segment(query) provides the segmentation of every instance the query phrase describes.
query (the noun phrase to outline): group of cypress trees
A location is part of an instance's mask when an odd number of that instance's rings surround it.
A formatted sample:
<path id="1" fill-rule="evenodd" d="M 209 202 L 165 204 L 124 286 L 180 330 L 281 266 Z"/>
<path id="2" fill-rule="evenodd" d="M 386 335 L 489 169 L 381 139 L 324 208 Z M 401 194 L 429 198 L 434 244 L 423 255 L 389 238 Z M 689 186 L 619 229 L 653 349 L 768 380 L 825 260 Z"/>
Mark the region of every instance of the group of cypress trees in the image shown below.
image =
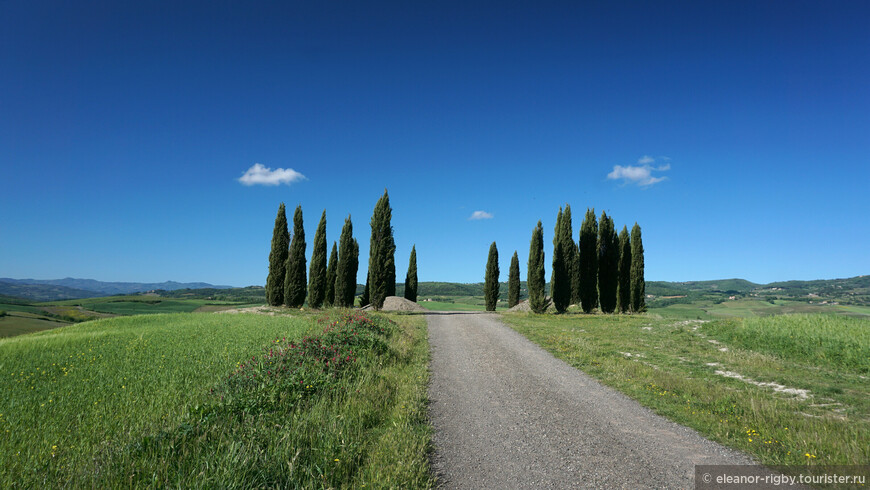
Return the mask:
<path id="1" fill-rule="evenodd" d="M 540 220 L 533 231 L 530 246 L 527 275 L 530 309 L 536 313 L 544 313 L 552 303 L 558 313 L 565 312 L 570 304 L 580 304 L 584 313 L 590 313 L 597 307 L 604 313 L 625 313 L 646 311 L 643 249 L 640 226 L 635 223 L 630 236 L 626 227 L 617 235 L 613 219 L 603 212 L 599 222 L 593 209 L 587 209 L 579 234 L 579 242 L 573 240 L 571 209 L 567 204 L 564 209 L 559 208 L 553 240 L 553 252 L 550 291 L 550 298 L 546 298 L 546 291 L 543 243 L 543 230 Z M 494 242 L 490 249 L 490 256 L 487 266 L 485 289 L 487 309 L 490 309 L 491 282 L 495 284 L 493 290 L 497 298 L 498 291 L 497 272 L 497 253 Z M 519 261 L 514 251 L 509 274 L 508 308 L 519 303 Z M 495 280 L 490 279 L 491 263 L 495 255 Z"/>
<path id="2" fill-rule="evenodd" d="M 338 244 L 334 242 L 327 260 L 326 216 L 323 212 L 315 234 L 309 274 L 306 282 L 305 238 L 301 205 L 296 207 L 292 239 L 289 232 L 284 203 L 281 202 L 275 222 L 269 259 L 269 272 L 266 283 L 266 296 L 268 304 L 275 306 L 301 307 L 307 298 L 310 306 L 315 309 L 324 306 L 353 307 L 357 285 L 356 280 L 359 263 L 359 244 L 353 236 L 353 227 L 350 216 L 346 218 Z M 375 309 L 380 309 L 383 305 L 385 298 L 396 294 L 395 244 L 391 222 L 392 211 L 386 190 L 375 206 L 371 222 L 372 230 L 369 263 L 366 285 L 361 300 L 361 305 L 372 304 Z M 405 281 L 405 298 L 417 302 L 417 282 L 416 246 L 412 249 Z"/>
<path id="3" fill-rule="evenodd" d="M 579 234 L 579 241 L 575 244 L 571 235 L 571 215 L 570 206 L 566 205 L 565 210 L 559 209 L 554 238 L 554 252 L 551 285 L 551 295 L 557 312 L 564 312 L 570 303 L 579 303 L 585 313 L 591 313 L 597 306 L 604 313 L 645 311 L 645 291 L 643 253 L 640 226 L 635 222 L 630 238 L 626 227 L 617 235 L 613 219 L 604 212 L 597 221 L 594 209 L 587 209 Z"/>
<path id="4" fill-rule="evenodd" d="M 319 308 L 325 305 L 352 306 L 355 294 L 359 249 L 357 241 L 352 237 L 352 225 L 350 217 L 346 218 L 340 241 L 341 246 L 339 251 L 333 242 L 332 251 L 327 261 L 326 212 L 323 212 L 315 234 L 310 267 L 306 283 L 306 246 L 301 204 L 295 209 L 292 239 L 289 232 L 284 203 L 281 202 L 275 222 L 269 259 L 269 272 L 266 283 L 266 296 L 268 304 L 275 306 L 285 305 L 289 307 L 298 308 L 304 304 L 307 296 L 309 305 L 314 308 Z"/>

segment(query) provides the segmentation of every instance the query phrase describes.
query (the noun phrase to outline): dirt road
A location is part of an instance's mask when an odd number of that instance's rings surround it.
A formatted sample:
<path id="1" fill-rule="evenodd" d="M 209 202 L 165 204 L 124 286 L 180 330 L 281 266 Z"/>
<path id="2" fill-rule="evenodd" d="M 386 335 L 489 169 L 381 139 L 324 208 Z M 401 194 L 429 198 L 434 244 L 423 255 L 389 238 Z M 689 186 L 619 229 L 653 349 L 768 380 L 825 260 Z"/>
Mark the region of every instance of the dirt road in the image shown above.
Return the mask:
<path id="1" fill-rule="evenodd" d="M 435 429 L 433 467 L 442 488 L 693 488 L 695 464 L 751 464 L 747 457 L 706 440 L 691 430 L 663 419 L 618 392 L 606 387 L 554 357 L 501 323 L 495 314 L 460 312 L 427 314 L 431 347 L 430 417 Z"/>

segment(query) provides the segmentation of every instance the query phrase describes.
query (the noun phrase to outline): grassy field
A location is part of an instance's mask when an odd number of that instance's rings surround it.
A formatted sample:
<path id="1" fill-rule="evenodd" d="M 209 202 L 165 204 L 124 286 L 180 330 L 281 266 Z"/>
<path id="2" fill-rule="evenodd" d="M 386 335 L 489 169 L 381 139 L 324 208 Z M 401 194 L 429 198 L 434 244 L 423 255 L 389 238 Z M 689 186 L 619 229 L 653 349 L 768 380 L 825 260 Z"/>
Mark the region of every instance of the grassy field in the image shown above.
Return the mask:
<path id="1" fill-rule="evenodd" d="M 13 488 L 71 485 L 75 487 L 183 486 L 356 487 L 383 481 L 394 487 L 425 487 L 430 484 L 426 457 L 429 435 L 425 417 L 428 350 L 423 317 L 397 316 L 398 325 L 381 314 L 349 319 L 334 311 L 331 317 L 239 315 L 185 313 L 111 318 L 0 340 L 0 462 L 0 487 Z"/>
<path id="2" fill-rule="evenodd" d="M 664 319 L 651 316 L 505 314 L 504 319 L 512 327 L 563 360 L 681 424 L 692 427 L 708 437 L 751 454 L 764 464 L 797 465 L 867 465 L 870 455 L 870 320 L 830 315 L 798 315 L 709 321 Z"/>

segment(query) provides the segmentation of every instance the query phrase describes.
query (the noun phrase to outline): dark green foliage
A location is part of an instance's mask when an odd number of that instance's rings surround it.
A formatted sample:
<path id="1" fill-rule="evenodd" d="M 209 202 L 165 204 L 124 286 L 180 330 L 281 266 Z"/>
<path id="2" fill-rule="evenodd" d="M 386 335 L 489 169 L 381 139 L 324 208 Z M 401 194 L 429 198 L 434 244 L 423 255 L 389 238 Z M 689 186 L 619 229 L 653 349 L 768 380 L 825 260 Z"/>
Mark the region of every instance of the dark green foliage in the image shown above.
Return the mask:
<path id="1" fill-rule="evenodd" d="M 498 252 L 496 242 L 493 242 L 490 247 L 485 271 L 484 292 L 486 311 L 495 311 L 496 309 L 499 292 L 499 277 Z"/>
<path id="2" fill-rule="evenodd" d="M 396 274 L 395 257 L 395 253 L 387 258 L 387 271 L 386 296 L 396 296 Z M 393 245 L 393 249 L 395 252 L 395 245 Z"/>
<path id="3" fill-rule="evenodd" d="M 409 265 L 404 284 L 404 298 L 414 302 L 417 302 L 417 289 L 418 285 L 417 270 L 417 265 L 415 245 L 413 245 L 409 261 Z"/>
<path id="4" fill-rule="evenodd" d="M 618 275 L 617 304 L 617 308 L 620 313 L 625 313 L 631 310 L 631 296 L 630 292 L 631 288 L 630 274 L 631 262 L 631 244 L 629 235 L 626 227 L 624 226 L 618 237 L 619 256 Z"/>
<path id="5" fill-rule="evenodd" d="M 370 298 L 370 292 L 369 279 L 367 274 L 367 277 L 363 292 L 360 296 L 360 308 L 368 305 L 371 303 Z"/>
<path id="6" fill-rule="evenodd" d="M 328 260 L 328 265 L 326 273 L 326 279 L 324 305 L 331 306 L 335 305 L 335 288 L 337 273 L 338 254 L 335 240 Z"/>
<path id="7" fill-rule="evenodd" d="M 572 241 L 574 250 L 573 251 L 573 256 L 574 258 L 571 265 L 571 276 L 572 296 L 571 303 L 577 305 L 581 305 L 581 285 L 580 262 L 580 258 L 579 249 L 576 243 Z"/>
<path id="8" fill-rule="evenodd" d="M 597 286 L 598 262 L 597 237 L 599 231 L 594 209 L 587 209 L 579 234 L 579 265 L 580 281 L 579 279 L 581 307 L 585 313 L 591 313 L 598 304 L 598 290 Z"/>
<path id="9" fill-rule="evenodd" d="M 543 243 L 543 230 L 540 220 L 533 232 L 530 244 L 530 249 L 528 262 L 527 283 L 529 294 L 529 304 L 532 311 L 536 313 L 544 313 L 548 307 L 550 302 L 545 296 L 545 270 L 544 265 L 545 257 Z"/>
<path id="10" fill-rule="evenodd" d="M 601 218 L 599 222 L 598 251 L 598 285 L 600 306 L 603 313 L 612 313 L 616 310 L 617 298 L 619 253 L 617 236 L 612 218 L 607 216 L 606 212 L 602 212 Z"/>
<path id="11" fill-rule="evenodd" d="M 350 215 L 348 215 L 343 226 L 339 242 L 338 261 L 335 284 L 335 306 L 340 307 L 352 307 L 356 284 L 356 267 L 352 267 L 354 262 L 353 256 L 354 252 L 354 248 L 353 227 Z"/>
<path id="12" fill-rule="evenodd" d="M 553 240 L 554 252 L 557 244 L 560 239 L 560 233 L 562 222 L 563 211 L 560 206 L 558 213 L 554 230 Z M 553 283 L 555 271 L 551 271 L 550 290 L 551 292 L 553 289 Z"/>
<path id="13" fill-rule="evenodd" d="M 630 236 L 625 225 L 618 237 L 619 258 L 618 269 L 617 310 L 621 313 L 628 313 L 631 309 L 631 283 L 630 279 L 631 259 L 631 245 Z"/>
<path id="14" fill-rule="evenodd" d="M 307 291 L 306 270 L 306 245 L 303 224 L 303 218 L 301 204 L 296 209 L 294 215 L 294 228 L 287 263 L 284 287 L 284 304 L 289 307 L 298 308 L 304 304 Z"/>
<path id="15" fill-rule="evenodd" d="M 520 289 L 520 276 L 518 256 L 516 251 L 515 251 L 512 258 L 509 270 L 508 293 L 508 307 L 510 308 L 517 305 L 519 303 Z"/>
<path id="16" fill-rule="evenodd" d="M 637 223 L 635 223 L 631 232 L 631 267 L 630 271 L 631 291 L 631 306 L 632 312 L 642 312 L 646 310 L 645 299 L 644 258 L 644 253 L 641 235 L 641 229 Z"/>
<path id="17" fill-rule="evenodd" d="M 276 217 L 271 244 L 271 249 L 269 257 L 269 271 L 265 287 L 267 303 L 272 306 L 281 306 L 284 302 L 284 284 L 286 273 L 286 263 L 288 255 L 288 249 L 290 241 L 284 203 L 281 203 Z"/>
<path id="18" fill-rule="evenodd" d="M 570 291 L 570 296 L 569 303 L 574 304 L 579 304 L 579 285 L 575 285 L 575 277 L 574 273 L 577 254 L 577 244 L 573 238 L 572 214 L 570 205 L 566 204 L 565 209 L 562 215 L 560 240 L 562 243 L 562 251 L 564 253 Z"/>
<path id="19" fill-rule="evenodd" d="M 347 282 L 346 301 L 348 305 L 353 306 L 355 297 L 356 296 L 357 286 L 356 282 L 359 265 L 359 244 L 355 237 L 352 241 L 353 251 L 351 255 L 351 263 L 349 269 L 350 273 L 350 277 Z"/>
<path id="20" fill-rule="evenodd" d="M 371 226 L 370 252 L 368 273 L 369 281 L 369 298 L 376 311 L 382 307 L 386 296 L 395 294 L 395 263 L 394 259 L 395 249 L 391 219 L 392 210 L 390 206 L 387 190 L 377 202 L 370 222 Z"/>
<path id="21" fill-rule="evenodd" d="M 326 296 L 325 291 L 326 287 L 327 261 L 326 220 L 326 215 L 324 209 L 322 216 L 315 233 L 309 273 L 308 296 L 308 304 L 313 308 L 319 308 L 323 305 Z"/>
<path id="22" fill-rule="evenodd" d="M 561 207 L 557 217 L 553 240 L 554 246 L 551 281 L 551 287 L 550 291 L 553 303 L 558 313 L 562 313 L 566 310 L 570 303 L 571 295 L 570 273 L 566 259 L 566 245 L 573 249 L 573 241 L 568 238 L 570 245 L 566 243 L 564 232 L 564 217 Z"/>

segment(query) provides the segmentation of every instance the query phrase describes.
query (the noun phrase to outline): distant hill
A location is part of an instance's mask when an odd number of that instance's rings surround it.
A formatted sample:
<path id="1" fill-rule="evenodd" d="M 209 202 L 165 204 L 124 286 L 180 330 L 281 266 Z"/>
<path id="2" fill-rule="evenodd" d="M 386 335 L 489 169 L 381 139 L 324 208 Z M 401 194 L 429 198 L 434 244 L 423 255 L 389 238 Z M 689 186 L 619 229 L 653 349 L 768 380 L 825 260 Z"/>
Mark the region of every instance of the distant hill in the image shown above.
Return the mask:
<path id="1" fill-rule="evenodd" d="M 160 283 L 106 282 L 89 279 L 66 278 L 62 279 L 45 280 L 0 278 L 0 295 L 14 296 L 39 301 L 48 301 L 128 294 L 157 290 L 171 291 L 181 289 L 200 289 L 204 288 L 221 289 L 228 289 L 232 286 L 217 286 L 202 282 L 188 283 L 182 283 L 171 281 Z"/>
<path id="2" fill-rule="evenodd" d="M 102 293 L 56 285 L 44 284 L 29 284 L 4 282 L 4 280 L 0 280 L 0 296 L 4 297 L 3 303 L 12 302 L 16 299 L 24 299 L 32 301 L 53 301 L 71 299 L 90 298 L 94 297 L 105 296 Z"/>

